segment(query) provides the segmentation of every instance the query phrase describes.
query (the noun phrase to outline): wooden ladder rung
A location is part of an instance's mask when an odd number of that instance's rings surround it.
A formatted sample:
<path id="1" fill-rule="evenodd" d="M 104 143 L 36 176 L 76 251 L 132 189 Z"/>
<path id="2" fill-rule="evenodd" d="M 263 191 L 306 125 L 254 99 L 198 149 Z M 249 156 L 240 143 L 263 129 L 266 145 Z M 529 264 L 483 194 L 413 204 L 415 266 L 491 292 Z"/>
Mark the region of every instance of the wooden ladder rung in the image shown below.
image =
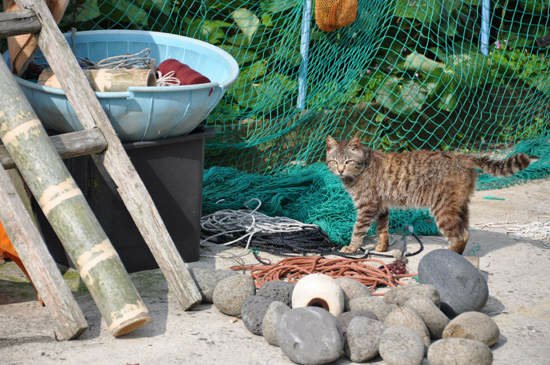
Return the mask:
<path id="1" fill-rule="evenodd" d="M 97 128 L 92 128 L 84 130 L 51 136 L 50 139 L 61 158 L 66 159 L 104 152 L 107 147 L 107 143 L 101 131 Z M 16 167 L 11 157 L 4 146 L 0 144 L 0 164 L 6 169 L 10 169 Z"/>
<path id="2" fill-rule="evenodd" d="M 14 0 L 19 7 L 32 10 L 38 15 L 43 28 L 37 39 L 37 43 L 49 65 L 59 81 L 82 126 L 87 129 L 98 127 L 108 143 L 108 147 L 102 155 L 92 155 L 92 159 L 98 168 L 105 171 L 117 187 L 118 193 L 167 281 L 168 287 L 183 308 L 188 309 L 201 302 L 202 296 L 196 283 L 178 251 L 147 189 L 133 165 L 109 119 L 65 38 L 58 27 L 52 13 L 45 2 L 40 0 Z"/>
<path id="3" fill-rule="evenodd" d="M 33 11 L 29 10 L 23 10 L 25 11 L 9 12 L 0 12 L 0 38 L 6 38 L 12 36 L 21 34 L 36 33 L 41 30 L 41 24 Z"/>

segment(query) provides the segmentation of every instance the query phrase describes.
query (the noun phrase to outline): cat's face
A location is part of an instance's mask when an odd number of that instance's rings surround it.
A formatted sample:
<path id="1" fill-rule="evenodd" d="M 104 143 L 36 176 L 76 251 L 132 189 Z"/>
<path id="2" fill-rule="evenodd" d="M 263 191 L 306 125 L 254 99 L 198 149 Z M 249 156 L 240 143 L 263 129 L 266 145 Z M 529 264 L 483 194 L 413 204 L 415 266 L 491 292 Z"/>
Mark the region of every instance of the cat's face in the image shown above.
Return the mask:
<path id="1" fill-rule="evenodd" d="M 348 142 L 344 141 L 338 142 L 330 136 L 327 139 L 327 147 L 326 162 L 328 167 L 333 173 L 341 178 L 344 182 L 349 183 L 356 179 L 363 171 L 366 163 L 365 154 L 358 137 L 354 137 Z"/>

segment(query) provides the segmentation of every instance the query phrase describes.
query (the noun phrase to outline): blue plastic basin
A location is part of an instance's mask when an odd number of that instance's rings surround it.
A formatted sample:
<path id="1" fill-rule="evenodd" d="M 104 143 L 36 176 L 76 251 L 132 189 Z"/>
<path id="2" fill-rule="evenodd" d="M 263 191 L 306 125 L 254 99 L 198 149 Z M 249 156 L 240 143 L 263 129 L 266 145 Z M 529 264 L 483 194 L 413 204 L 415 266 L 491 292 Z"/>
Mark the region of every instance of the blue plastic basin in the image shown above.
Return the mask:
<path id="1" fill-rule="evenodd" d="M 238 65 L 232 56 L 220 48 L 202 41 L 182 36 L 156 32 L 127 30 L 99 30 L 93 31 L 76 32 L 73 50 L 76 56 L 98 61 L 107 57 L 123 54 L 135 53 L 145 48 L 151 48 L 151 56 L 159 63 L 169 58 L 177 59 L 209 78 L 213 82 L 205 84 L 163 87 L 131 87 L 125 92 L 95 92 L 120 139 L 124 141 L 143 141 L 183 135 L 189 133 L 204 120 L 218 103 L 226 90 L 237 78 L 239 71 Z M 16 77 L 19 84 L 46 128 L 61 132 L 68 132 L 83 129 L 67 99 L 63 90 L 44 86 Z M 39 64 L 43 59 L 41 54 L 37 53 L 35 59 Z M 4 57 L 7 61 L 9 57 L 6 51 Z M 64 35 L 70 39 L 70 32 Z"/>

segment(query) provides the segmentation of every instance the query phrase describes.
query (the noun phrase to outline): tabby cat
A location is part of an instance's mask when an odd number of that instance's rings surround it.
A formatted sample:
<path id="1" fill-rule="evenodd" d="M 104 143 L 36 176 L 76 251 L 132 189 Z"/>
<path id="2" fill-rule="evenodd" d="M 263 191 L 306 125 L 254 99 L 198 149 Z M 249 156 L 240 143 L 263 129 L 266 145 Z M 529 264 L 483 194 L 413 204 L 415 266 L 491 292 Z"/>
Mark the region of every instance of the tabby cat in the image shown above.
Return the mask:
<path id="1" fill-rule="evenodd" d="M 374 250 L 382 252 L 388 249 L 388 207 L 428 207 L 435 218 L 439 231 L 450 241 L 449 249 L 462 254 L 469 238 L 468 227 L 468 204 L 475 187 L 476 175 L 475 167 L 496 176 L 511 175 L 527 167 L 531 161 L 526 154 L 517 154 L 502 161 L 495 161 L 485 157 L 477 157 L 461 154 L 426 150 L 398 153 L 384 153 L 376 151 L 362 145 L 358 137 L 339 142 L 329 136 L 327 140 L 326 162 L 329 169 L 340 178 L 351 197 L 357 210 L 357 216 L 350 244 L 342 249 L 342 252 L 353 253 L 362 245 L 364 237 L 374 219 L 377 223 L 378 242 Z"/>

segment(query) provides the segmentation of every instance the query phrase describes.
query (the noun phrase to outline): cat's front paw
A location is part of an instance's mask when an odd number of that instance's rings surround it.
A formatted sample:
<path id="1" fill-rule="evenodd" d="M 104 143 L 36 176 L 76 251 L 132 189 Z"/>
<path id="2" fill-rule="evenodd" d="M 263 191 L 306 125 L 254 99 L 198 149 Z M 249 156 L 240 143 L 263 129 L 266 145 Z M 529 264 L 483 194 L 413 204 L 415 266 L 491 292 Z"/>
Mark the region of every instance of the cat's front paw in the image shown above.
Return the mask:
<path id="1" fill-rule="evenodd" d="M 355 253 L 357 251 L 357 247 L 351 246 L 353 245 L 347 245 L 349 246 L 344 246 L 341 250 L 340 248 L 340 252 L 345 253 Z"/>
<path id="2" fill-rule="evenodd" d="M 374 250 L 377 252 L 386 252 L 388 248 L 388 244 L 386 243 L 379 243 L 375 246 Z"/>

